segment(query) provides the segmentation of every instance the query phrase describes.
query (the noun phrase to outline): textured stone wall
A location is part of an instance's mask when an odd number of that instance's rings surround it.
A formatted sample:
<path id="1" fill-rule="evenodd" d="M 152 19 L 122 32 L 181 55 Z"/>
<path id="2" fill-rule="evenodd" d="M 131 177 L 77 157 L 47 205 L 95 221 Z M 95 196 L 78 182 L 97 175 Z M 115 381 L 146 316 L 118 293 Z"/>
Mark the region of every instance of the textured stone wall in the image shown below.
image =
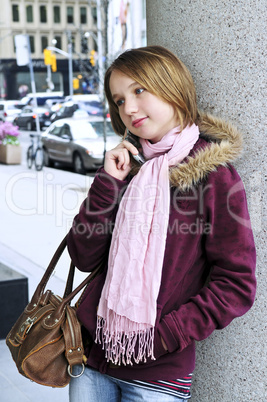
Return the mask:
<path id="1" fill-rule="evenodd" d="M 208 339 L 197 344 L 197 364 L 194 377 L 192 402 L 230 402 L 267 401 L 266 364 L 266 239 L 266 191 L 264 186 L 266 182 L 266 18 L 266 0 L 152 0 L 147 0 L 147 45 L 157 44 L 167 47 L 180 57 L 192 73 L 197 88 L 199 108 L 216 114 L 233 122 L 244 135 L 244 155 L 235 165 L 245 184 L 257 250 L 257 270 L 258 288 L 255 304 L 247 314 L 235 320 L 224 330 L 216 331 Z"/>

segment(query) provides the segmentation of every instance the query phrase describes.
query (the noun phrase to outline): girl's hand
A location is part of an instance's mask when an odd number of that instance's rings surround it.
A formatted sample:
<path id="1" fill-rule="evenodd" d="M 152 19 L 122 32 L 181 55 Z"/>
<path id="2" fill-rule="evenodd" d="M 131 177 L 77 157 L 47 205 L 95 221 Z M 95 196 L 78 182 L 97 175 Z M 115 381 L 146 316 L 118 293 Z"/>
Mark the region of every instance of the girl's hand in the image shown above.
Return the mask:
<path id="1" fill-rule="evenodd" d="M 124 180 L 129 173 L 131 169 L 131 165 L 129 152 L 137 156 L 138 152 L 136 147 L 129 142 L 124 140 L 113 149 L 108 151 L 107 151 L 105 155 L 104 168 L 107 173 L 120 180 Z"/>

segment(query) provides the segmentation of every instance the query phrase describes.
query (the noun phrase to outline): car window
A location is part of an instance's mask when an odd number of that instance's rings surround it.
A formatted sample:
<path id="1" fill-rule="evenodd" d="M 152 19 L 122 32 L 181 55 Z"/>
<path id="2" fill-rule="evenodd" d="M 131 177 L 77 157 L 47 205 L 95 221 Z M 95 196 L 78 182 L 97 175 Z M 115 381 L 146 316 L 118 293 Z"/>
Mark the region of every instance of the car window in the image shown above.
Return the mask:
<path id="1" fill-rule="evenodd" d="M 0 110 L 4 110 L 4 105 L 0 104 Z"/>
<path id="2" fill-rule="evenodd" d="M 77 125 L 73 125 L 72 128 L 72 135 L 75 140 L 90 138 L 92 139 L 94 138 L 98 138 L 98 134 L 97 133 L 90 123 L 91 122 L 86 121 L 82 122 L 81 120 Z"/>
<path id="3" fill-rule="evenodd" d="M 56 136 L 60 136 L 60 131 L 61 133 L 62 126 L 54 125 L 56 126 L 51 127 L 50 131 L 49 129 L 49 134 L 55 135 Z"/>
<path id="4" fill-rule="evenodd" d="M 7 108 L 8 110 L 15 109 L 19 109 L 18 105 L 13 104 L 9 104 L 8 106 L 7 104 Z"/>
<path id="5" fill-rule="evenodd" d="M 61 138 L 64 134 L 66 137 L 66 135 L 70 138 L 72 138 L 70 128 L 67 124 L 63 124 L 65 125 L 63 126 L 60 132 L 60 133 Z"/>
<path id="6" fill-rule="evenodd" d="M 104 123 L 100 121 L 101 122 L 91 122 L 91 124 L 94 128 L 98 136 L 103 136 L 104 128 Z M 113 136 L 115 134 L 111 124 L 111 122 L 106 122 L 106 136 Z"/>

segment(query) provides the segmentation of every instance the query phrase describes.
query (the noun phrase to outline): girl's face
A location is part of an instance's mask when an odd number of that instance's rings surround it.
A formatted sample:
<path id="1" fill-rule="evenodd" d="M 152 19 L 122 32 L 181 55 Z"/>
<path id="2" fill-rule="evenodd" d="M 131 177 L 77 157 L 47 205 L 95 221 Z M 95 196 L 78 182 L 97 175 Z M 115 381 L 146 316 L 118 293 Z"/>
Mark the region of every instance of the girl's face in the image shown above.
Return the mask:
<path id="1" fill-rule="evenodd" d="M 114 101 L 118 107 L 120 117 L 125 126 L 134 134 L 141 138 L 149 140 L 153 143 L 160 141 L 165 134 L 173 128 L 179 125 L 179 122 L 174 109 L 172 105 L 164 101 L 160 98 L 150 93 L 134 80 L 119 71 L 115 70 L 111 73 L 110 80 L 110 91 Z"/>

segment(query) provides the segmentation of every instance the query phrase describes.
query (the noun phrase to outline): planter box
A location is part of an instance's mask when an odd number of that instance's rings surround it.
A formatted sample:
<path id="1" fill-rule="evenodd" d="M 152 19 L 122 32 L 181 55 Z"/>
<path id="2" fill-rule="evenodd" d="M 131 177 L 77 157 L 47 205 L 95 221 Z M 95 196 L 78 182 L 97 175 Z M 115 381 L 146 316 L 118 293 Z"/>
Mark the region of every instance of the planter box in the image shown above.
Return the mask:
<path id="1" fill-rule="evenodd" d="M 6 164 L 21 164 L 21 146 L 19 145 L 14 145 L 8 144 L 6 145 L 0 144 L 0 162 Z"/>
<path id="2" fill-rule="evenodd" d="M 9 267 L 4 264 L 0 263 L 0 290 L 1 298 L 0 321 L 0 339 L 4 339 L 28 303 L 28 278 Z"/>

